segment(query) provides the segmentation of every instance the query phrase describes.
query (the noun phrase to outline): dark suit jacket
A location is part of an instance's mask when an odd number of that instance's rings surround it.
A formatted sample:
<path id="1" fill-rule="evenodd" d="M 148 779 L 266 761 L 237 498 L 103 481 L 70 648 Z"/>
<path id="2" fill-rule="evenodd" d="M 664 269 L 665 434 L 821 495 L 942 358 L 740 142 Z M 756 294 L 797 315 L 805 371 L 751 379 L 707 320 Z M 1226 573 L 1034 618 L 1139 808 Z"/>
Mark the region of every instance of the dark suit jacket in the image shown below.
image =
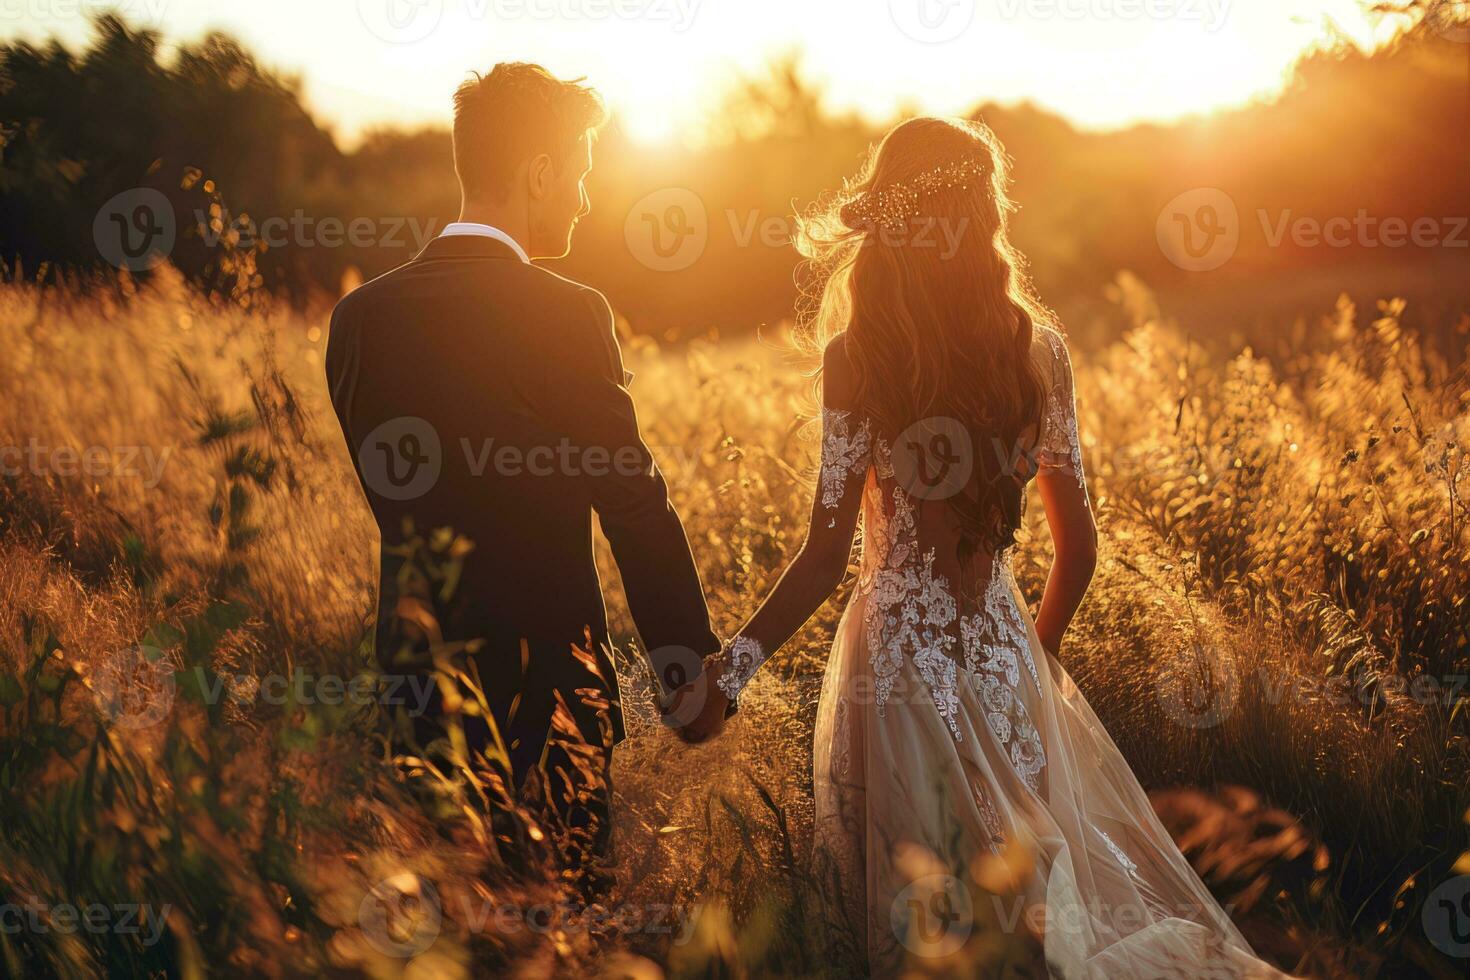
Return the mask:
<path id="1" fill-rule="evenodd" d="M 484 639 L 478 665 L 504 735 L 540 749 L 557 690 L 576 708 L 578 689 L 596 688 L 612 702 L 613 739 L 624 737 L 617 678 L 601 646 L 607 642 L 607 622 L 591 544 L 594 509 L 616 558 L 637 629 L 666 690 L 699 674 L 699 658 L 718 649 L 685 532 L 668 499 L 666 484 L 640 435 L 608 304 L 600 292 L 520 260 L 509 247 L 488 237 L 438 237 L 409 263 L 352 291 L 334 310 L 325 363 L 332 401 L 383 541 L 378 630 L 380 658 L 402 591 L 412 587 L 393 548 L 404 539 L 405 517 L 422 532 L 446 525 L 473 541 L 455 595 L 435 610 L 445 640 Z M 571 653 L 590 629 L 603 679 L 599 681 Z M 596 737 L 595 720 L 578 710 L 584 730 Z"/>

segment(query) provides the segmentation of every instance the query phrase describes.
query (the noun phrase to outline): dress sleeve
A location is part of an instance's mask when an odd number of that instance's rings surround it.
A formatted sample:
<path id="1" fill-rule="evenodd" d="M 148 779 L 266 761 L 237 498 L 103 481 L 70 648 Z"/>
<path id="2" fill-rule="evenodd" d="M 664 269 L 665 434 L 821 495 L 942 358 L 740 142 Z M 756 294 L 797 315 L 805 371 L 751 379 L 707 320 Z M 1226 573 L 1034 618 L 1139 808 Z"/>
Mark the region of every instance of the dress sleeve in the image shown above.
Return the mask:
<path id="1" fill-rule="evenodd" d="M 1036 454 L 1036 461 L 1041 472 L 1064 473 L 1074 478 L 1079 486 L 1085 485 L 1076 410 L 1073 371 L 1067 347 L 1060 336 L 1048 330 L 1045 335 L 1050 355 L 1049 364 L 1043 368 L 1050 381 Z"/>

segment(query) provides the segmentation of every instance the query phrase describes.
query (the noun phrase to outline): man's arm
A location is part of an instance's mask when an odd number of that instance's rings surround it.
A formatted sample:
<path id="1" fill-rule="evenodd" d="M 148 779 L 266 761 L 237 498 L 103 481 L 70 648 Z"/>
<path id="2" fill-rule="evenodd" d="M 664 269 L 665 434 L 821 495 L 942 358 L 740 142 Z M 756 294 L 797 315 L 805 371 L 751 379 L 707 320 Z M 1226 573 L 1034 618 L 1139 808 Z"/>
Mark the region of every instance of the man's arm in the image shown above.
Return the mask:
<path id="1" fill-rule="evenodd" d="M 719 649 L 719 642 L 710 626 L 704 593 L 681 521 L 669 501 L 667 485 L 640 434 L 633 402 L 624 384 L 624 369 L 614 335 L 612 312 L 605 299 L 595 290 L 587 289 L 561 344 L 553 344 L 548 353 L 548 385 L 539 395 L 546 418 L 567 435 L 576 451 L 571 457 L 590 486 L 593 505 L 620 569 L 632 617 L 666 696 L 700 674 L 702 657 Z"/>

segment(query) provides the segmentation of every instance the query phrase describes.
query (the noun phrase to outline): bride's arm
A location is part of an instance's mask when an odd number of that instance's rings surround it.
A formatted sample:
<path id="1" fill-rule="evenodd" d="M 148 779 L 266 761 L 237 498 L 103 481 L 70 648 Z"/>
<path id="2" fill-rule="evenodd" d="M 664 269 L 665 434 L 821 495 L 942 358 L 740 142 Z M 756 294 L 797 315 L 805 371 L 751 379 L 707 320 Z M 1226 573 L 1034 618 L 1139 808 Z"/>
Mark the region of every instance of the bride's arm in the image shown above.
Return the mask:
<path id="1" fill-rule="evenodd" d="M 1085 484 L 1064 473 L 1043 471 L 1036 477 L 1054 547 L 1054 558 L 1036 620 L 1037 634 L 1044 647 L 1055 656 L 1058 652 L 1066 630 L 1083 599 L 1095 569 L 1097 554 L 1096 527 Z"/>
<path id="2" fill-rule="evenodd" d="M 828 348 L 824 357 L 821 472 L 814 493 L 805 540 L 759 608 L 730 642 L 712 672 L 722 695 L 734 700 L 763 662 L 793 637 L 836 590 L 848 567 L 872 446 L 871 424 L 850 409 L 850 375 L 840 335 Z"/>
<path id="3" fill-rule="evenodd" d="M 1036 631 L 1044 647 L 1055 656 L 1059 651 L 1064 634 L 1083 599 L 1097 563 L 1097 532 L 1084 477 L 1076 416 L 1073 376 L 1069 355 L 1058 337 L 1053 342 L 1053 382 L 1041 441 L 1037 453 L 1039 467 L 1037 482 L 1054 547 L 1054 558 L 1036 620 Z"/>

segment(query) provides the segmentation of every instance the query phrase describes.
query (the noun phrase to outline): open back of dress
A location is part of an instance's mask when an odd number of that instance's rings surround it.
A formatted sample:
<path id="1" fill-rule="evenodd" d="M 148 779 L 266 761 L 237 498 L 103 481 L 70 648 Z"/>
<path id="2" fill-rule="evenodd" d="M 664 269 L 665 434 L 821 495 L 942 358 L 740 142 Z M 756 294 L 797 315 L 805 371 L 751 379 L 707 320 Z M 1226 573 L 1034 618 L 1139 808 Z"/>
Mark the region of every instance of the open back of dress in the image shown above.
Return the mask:
<path id="1" fill-rule="evenodd" d="M 893 447 L 857 409 L 828 401 L 823 418 L 822 504 L 837 511 L 847 494 L 861 492 L 862 557 L 860 579 L 839 626 L 824 683 L 816 728 L 815 777 L 819 854 L 836 870 L 832 909 L 862 939 L 874 975 L 896 974 L 906 958 L 944 950 L 943 931 L 919 936 L 911 919 L 909 878 L 894 862 L 899 845 L 920 845 L 961 880 L 975 855 L 1019 843 L 1035 862 L 1023 903 L 1045 908 L 1045 952 L 1051 971 L 1066 978 L 1280 976 L 1257 958 L 1162 827 L 1135 776 L 1067 673 L 1042 647 L 1012 575 L 1009 552 L 976 554 L 961 564 L 958 532 L 947 500 L 904 478 Z M 1041 432 L 1027 453 L 1050 476 L 1084 481 L 1068 352 L 1059 334 L 1038 328 L 1033 351 L 1050 389 Z M 999 910 L 1001 922 L 1016 921 L 1009 906 Z"/>

